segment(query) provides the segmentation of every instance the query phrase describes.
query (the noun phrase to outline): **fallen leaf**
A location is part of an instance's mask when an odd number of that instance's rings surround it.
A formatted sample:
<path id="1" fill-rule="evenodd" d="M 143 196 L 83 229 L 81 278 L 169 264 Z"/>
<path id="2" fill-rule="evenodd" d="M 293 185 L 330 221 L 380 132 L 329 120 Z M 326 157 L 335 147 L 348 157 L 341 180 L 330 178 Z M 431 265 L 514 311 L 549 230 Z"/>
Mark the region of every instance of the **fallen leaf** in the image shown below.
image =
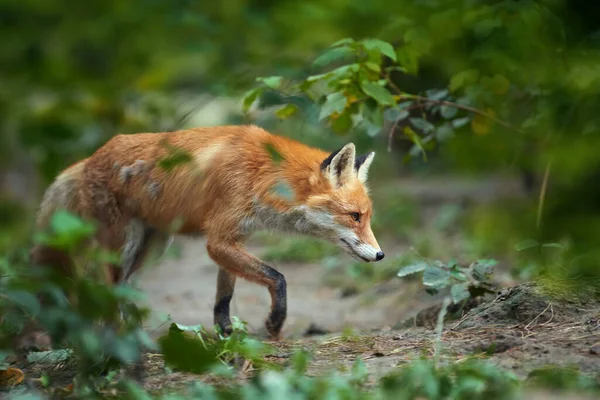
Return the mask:
<path id="1" fill-rule="evenodd" d="M 14 386 L 18 385 L 22 383 L 24 379 L 24 374 L 22 370 L 15 368 L 9 368 L 4 370 L 0 370 L 0 387 L 7 387 Z"/>

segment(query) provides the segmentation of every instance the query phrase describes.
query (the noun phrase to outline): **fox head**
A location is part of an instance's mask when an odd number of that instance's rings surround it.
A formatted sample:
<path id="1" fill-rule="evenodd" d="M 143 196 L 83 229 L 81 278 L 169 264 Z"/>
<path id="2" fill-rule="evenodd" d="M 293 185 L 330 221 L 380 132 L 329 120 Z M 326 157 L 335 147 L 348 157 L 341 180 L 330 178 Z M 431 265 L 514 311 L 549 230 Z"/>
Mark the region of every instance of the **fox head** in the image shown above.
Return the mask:
<path id="1" fill-rule="evenodd" d="M 315 228 L 312 234 L 331 241 L 339 246 L 354 258 L 364 262 L 380 261 L 384 255 L 371 229 L 372 204 L 368 194 L 366 183 L 369 168 L 376 153 L 372 152 L 364 156 L 356 157 L 354 144 L 350 143 L 329 155 L 320 165 L 320 181 L 325 183 L 321 186 L 326 190 L 319 190 L 317 194 L 308 197 L 306 201 L 305 217 Z"/>

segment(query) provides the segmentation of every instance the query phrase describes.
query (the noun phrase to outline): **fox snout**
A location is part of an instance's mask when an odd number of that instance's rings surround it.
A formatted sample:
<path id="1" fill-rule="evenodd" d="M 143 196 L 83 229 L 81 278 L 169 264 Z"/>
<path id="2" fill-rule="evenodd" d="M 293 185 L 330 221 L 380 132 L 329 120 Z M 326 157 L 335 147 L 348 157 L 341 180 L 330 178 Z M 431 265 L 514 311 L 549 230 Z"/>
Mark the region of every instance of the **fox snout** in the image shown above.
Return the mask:
<path id="1" fill-rule="evenodd" d="M 378 247 L 375 247 L 360 240 L 359 239 L 349 240 L 345 238 L 341 238 L 340 240 L 342 248 L 350 255 L 354 258 L 361 261 L 370 262 L 374 262 L 381 261 L 385 256 L 384 252 Z"/>

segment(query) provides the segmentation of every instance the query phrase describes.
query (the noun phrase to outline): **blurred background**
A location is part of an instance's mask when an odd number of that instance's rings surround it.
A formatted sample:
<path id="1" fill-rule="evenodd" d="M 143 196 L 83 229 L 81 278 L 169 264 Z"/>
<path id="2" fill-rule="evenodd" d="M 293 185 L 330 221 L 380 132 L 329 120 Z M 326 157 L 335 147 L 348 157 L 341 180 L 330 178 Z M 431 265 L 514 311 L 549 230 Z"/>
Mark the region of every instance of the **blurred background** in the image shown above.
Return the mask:
<path id="1" fill-rule="evenodd" d="M 418 287 L 412 289 L 395 275 L 399 269 L 420 257 L 465 263 L 484 257 L 500 260 L 495 277 L 502 286 L 540 276 L 586 285 L 598 283 L 600 179 L 600 45 L 599 6 L 582 0 L 495 1 L 473 0 L 382 1 L 336 0 L 224 0 L 219 2 L 138 0 L 70 2 L 54 0 L 1 0 L 0 9 L 0 248 L 7 261 L 30 244 L 35 209 L 45 188 L 61 169 L 90 154 L 116 133 L 157 132 L 197 126 L 250 123 L 331 151 L 352 140 L 360 152 L 377 151 L 370 178 L 375 213 L 372 227 L 387 255 L 384 263 L 358 264 L 335 248 L 308 238 L 257 235 L 250 245 L 252 251 L 280 269 L 289 280 L 290 310 L 288 333 L 306 330 L 311 324 L 326 330 L 394 326 L 432 300 Z M 210 323 L 217 269 L 204 252 L 203 242 L 179 239 L 167 256 L 140 274 L 139 283 L 149 293 L 152 307 L 182 323 Z M 232 309 L 258 329 L 268 310 L 268 294 L 262 288 L 241 282 Z M 353 62 L 351 52 L 362 39 L 366 49 L 379 49 L 381 54 L 354 62 L 360 69 L 354 76 L 380 86 L 387 94 L 343 76 L 309 94 L 307 81 Z M 332 92 L 343 95 L 341 106 L 333 104 Z M 366 100 L 354 108 L 352 97 L 366 96 Z"/>

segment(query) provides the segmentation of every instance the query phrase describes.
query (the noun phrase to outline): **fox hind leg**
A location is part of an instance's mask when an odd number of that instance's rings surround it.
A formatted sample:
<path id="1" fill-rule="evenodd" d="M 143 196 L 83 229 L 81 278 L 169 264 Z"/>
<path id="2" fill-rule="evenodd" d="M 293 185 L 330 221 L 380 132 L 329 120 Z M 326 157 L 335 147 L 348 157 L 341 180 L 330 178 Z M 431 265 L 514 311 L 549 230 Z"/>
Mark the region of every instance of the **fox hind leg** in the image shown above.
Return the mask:
<path id="1" fill-rule="evenodd" d="M 219 326 L 224 335 L 228 335 L 232 333 L 232 327 L 230 317 L 230 304 L 234 291 L 236 280 L 236 275 L 222 268 L 219 268 L 217 280 L 217 290 L 214 309 L 214 324 Z"/>
<path id="2" fill-rule="evenodd" d="M 151 247 L 152 241 L 157 235 L 157 231 L 151 227 L 149 227 L 139 220 L 133 218 L 126 228 L 125 241 L 123 245 L 119 275 L 115 277 L 114 284 L 129 284 L 134 273 L 142 267 Z M 121 316 L 122 320 L 126 320 L 129 316 L 125 307 L 121 306 Z"/>

